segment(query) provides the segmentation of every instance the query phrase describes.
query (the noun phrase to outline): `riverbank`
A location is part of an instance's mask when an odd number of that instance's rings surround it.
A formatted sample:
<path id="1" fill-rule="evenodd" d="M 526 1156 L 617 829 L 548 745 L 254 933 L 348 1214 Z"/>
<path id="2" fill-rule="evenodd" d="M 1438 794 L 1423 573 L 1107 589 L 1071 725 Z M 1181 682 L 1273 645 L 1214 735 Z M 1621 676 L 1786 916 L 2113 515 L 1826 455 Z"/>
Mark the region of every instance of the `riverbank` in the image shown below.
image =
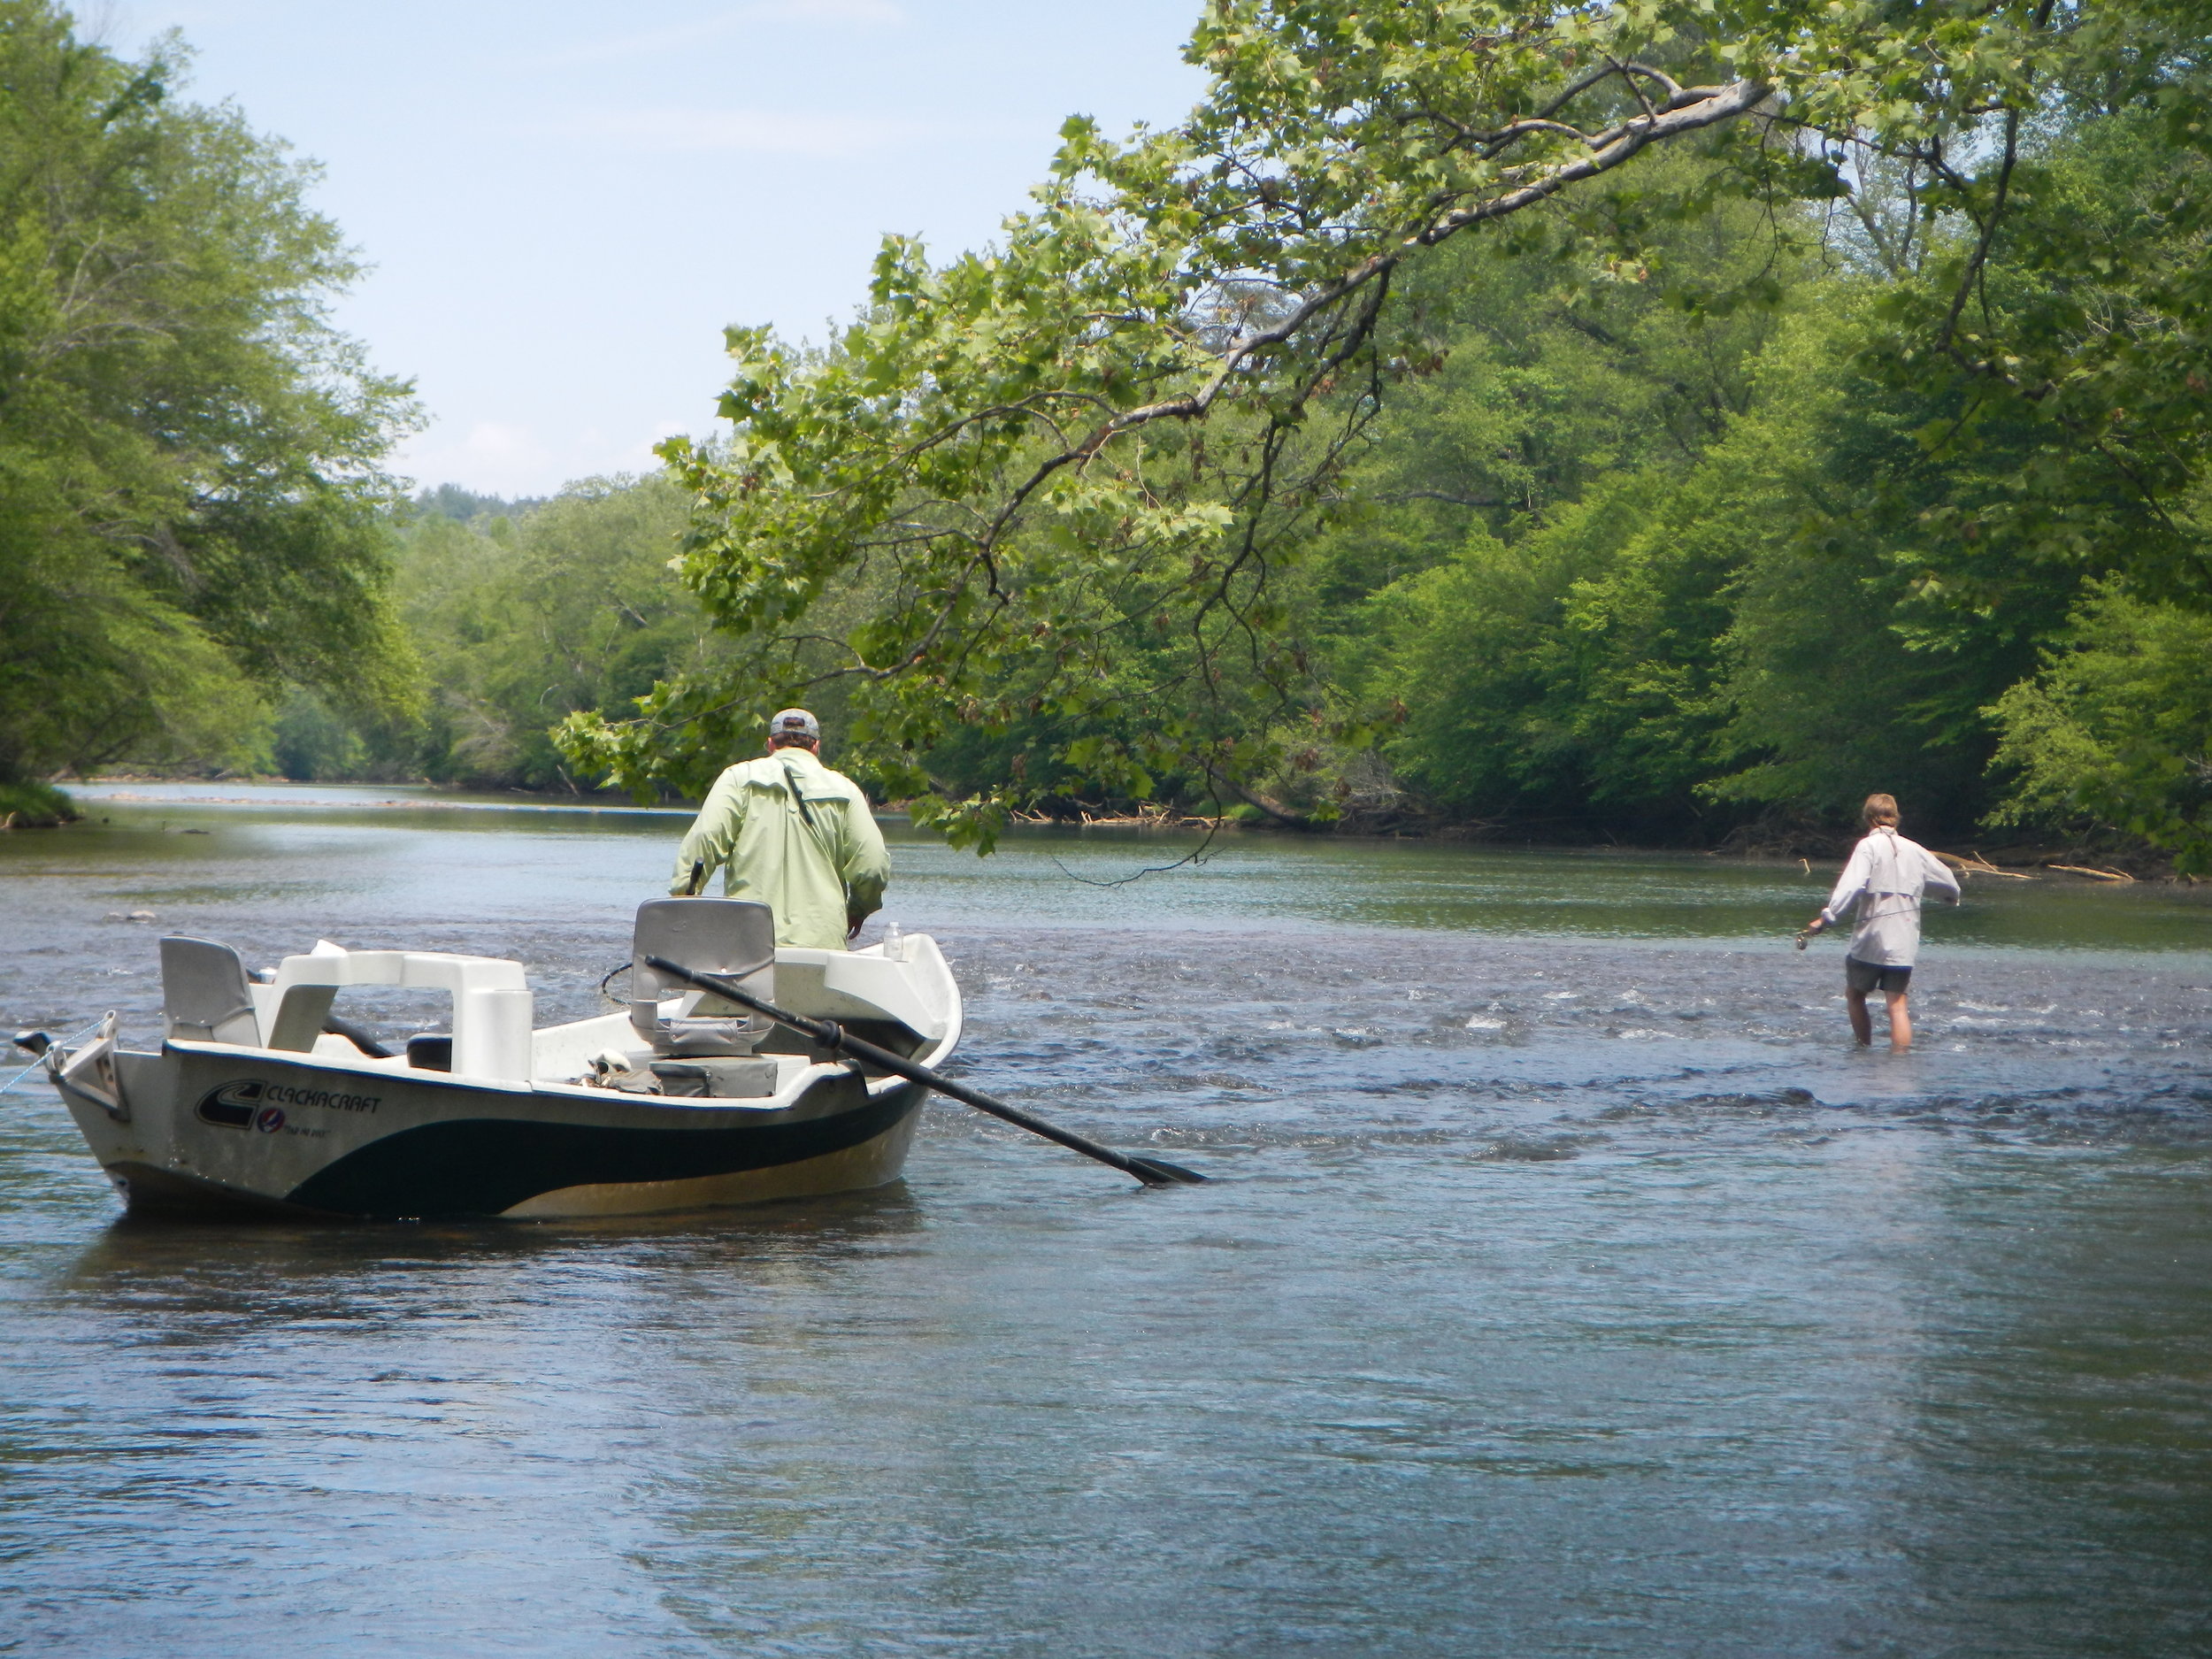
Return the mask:
<path id="1" fill-rule="evenodd" d="M 1743 826 L 1714 843 L 1624 841 L 1609 832 L 1497 820 L 1458 821 L 1400 813 L 1385 818 L 1351 814 L 1328 822 L 1296 818 L 1286 814 L 1233 811 L 1217 819 L 1183 815 L 1165 809 L 1143 809 L 1133 814 L 1080 811 L 1070 817 L 1035 812 L 1013 814 L 1016 821 L 1038 826 L 1353 839 L 1478 845 L 1524 850 L 1648 856 L 1689 856 L 1807 864 L 1816 862 L 1841 865 L 1860 836 L 1860 831 L 1808 825 Z M 2200 878 L 2178 872 L 2170 855 L 2140 841 L 2117 836 L 1998 841 L 1970 832 L 1963 834 L 1921 833 L 1914 837 L 1963 874 L 2032 879 L 2053 874 L 2112 885 L 2155 880 L 2195 887 Z"/>
<path id="2" fill-rule="evenodd" d="M 50 785 L 31 783 L 0 786 L 0 832 L 19 829 L 56 827 L 80 819 L 82 814 L 68 794 Z"/>
<path id="3" fill-rule="evenodd" d="M 1840 865 L 1857 838 L 1855 833 L 1804 826 L 1734 833 L 1717 845 L 1625 841 L 1613 836 L 1497 822 L 1402 821 L 1385 826 L 1356 819 L 1302 824 L 1233 817 L 1215 820 L 1161 810 L 1124 815 L 1102 811 L 1072 818 L 1026 813 L 1012 814 L 1015 825 L 1169 836 L 1209 835 L 1220 846 L 1235 840 L 1478 845 L 1523 851 L 1628 856 L 1694 856 L 1757 864 Z M 697 810 L 694 801 L 639 806 L 628 795 L 614 792 L 472 791 L 419 781 L 343 780 L 308 783 L 279 778 L 186 779 L 119 772 L 89 779 L 79 790 L 85 801 L 211 806 L 272 805 L 355 809 L 478 810 L 685 817 Z M 2170 856 L 2139 843 L 2093 839 L 1991 841 L 1937 834 L 1919 838 L 1940 856 L 1970 877 L 2124 885 L 2139 882 L 2198 886 L 2200 879 L 2177 872 Z M 902 803 L 893 803 L 877 814 L 893 821 L 906 816 Z"/>

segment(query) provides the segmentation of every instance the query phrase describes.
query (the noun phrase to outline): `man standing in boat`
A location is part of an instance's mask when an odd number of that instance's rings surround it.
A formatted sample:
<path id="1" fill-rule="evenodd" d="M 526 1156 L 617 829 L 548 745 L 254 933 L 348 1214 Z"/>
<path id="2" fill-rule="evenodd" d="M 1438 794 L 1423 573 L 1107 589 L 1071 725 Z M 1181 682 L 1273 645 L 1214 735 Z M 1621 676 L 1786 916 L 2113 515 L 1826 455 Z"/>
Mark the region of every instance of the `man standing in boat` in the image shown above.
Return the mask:
<path id="1" fill-rule="evenodd" d="M 726 895 L 766 902 L 774 911 L 778 945 L 843 949 L 879 906 L 889 873 L 887 852 L 860 787 L 819 760 L 820 726 L 812 713 L 795 708 L 777 713 L 770 723 L 766 756 L 730 766 L 719 776 L 681 845 L 670 893 L 680 897 L 699 895 L 718 865 L 725 870 Z"/>
<path id="2" fill-rule="evenodd" d="M 1878 988 L 1886 995 L 1892 1051 L 1909 1049 L 1912 1036 L 1907 995 L 1920 937 L 1920 916 L 1924 889 L 1936 887 L 1955 905 L 1962 897 L 1956 878 L 1932 853 L 1899 834 L 1900 810 L 1893 795 L 1875 793 L 1866 799 L 1862 812 L 1868 833 L 1857 844 L 1825 907 L 1800 936 L 1801 949 L 1806 938 L 1837 924 L 1855 901 L 1858 918 L 1845 958 L 1847 1011 L 1855 1037 L 1862 1046 L 1872 1042 L 1868 995 Z"/>

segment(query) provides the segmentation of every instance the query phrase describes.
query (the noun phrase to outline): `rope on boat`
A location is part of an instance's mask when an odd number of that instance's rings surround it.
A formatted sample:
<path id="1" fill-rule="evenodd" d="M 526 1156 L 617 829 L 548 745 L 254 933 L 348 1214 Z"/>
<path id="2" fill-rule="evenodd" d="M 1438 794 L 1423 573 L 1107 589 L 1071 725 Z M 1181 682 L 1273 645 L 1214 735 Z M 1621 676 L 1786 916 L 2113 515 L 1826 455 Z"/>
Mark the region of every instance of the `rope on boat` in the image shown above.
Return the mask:
<path id="1" fill-rule="evenodd" d="M 104 1015 L 65 1039 L 50 1044 L 47 1053 L 56 1049 L 66 1050 L 92 1033 L 97 1031 L 107 1017 Z M 0 1083 L 0 1093 L 11 1092 L 25 1077 L 47 1064 L 44 1051 L 40 1056 L 9 1079 L 5 1083 Z"/>

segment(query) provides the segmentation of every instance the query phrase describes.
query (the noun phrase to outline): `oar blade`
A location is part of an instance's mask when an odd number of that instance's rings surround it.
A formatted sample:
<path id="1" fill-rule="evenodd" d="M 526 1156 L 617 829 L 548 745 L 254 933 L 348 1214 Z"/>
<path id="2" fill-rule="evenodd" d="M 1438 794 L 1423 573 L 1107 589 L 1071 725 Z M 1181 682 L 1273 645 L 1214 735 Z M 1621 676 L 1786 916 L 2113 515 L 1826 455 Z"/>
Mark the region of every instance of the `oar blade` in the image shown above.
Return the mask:
<path id="1" fill-rule="evenodd" d="M 1133 1156 L 1128 1156 L 1129 1171 L 1148 1187 L 1188 1184 L 1206 1184 L 1211 1179 L 1191 1170 L 1163 1160 Z"/>

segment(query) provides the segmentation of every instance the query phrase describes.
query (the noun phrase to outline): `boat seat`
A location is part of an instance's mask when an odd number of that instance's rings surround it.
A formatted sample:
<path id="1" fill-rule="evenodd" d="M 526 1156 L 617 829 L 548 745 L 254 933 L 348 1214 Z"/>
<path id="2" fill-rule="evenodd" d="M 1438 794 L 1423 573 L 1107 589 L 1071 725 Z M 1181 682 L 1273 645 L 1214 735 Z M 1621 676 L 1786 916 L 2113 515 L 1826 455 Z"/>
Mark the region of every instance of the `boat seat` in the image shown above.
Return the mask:
<path id="1" fill-rule="evenodd" d="M 454 1037 L 449 1033 L 425 1033 L 411 1035 L 405 1041 L 404 1050 L 406 1063 L 411 1068 L 450 1072 L 453 1068 Z"/>
<path id="2" fill-rule="evenodd" d="M 265 1046 L 275 1050 L 311 1053 L 329 1019 L 334 997 L 342 988 L 368 987 L 447 991 L 453 998 L 453 1070 L 457 1075 L 525 1080 L 530 1074 L 533 1002 L 521 965 L 511 960 L 438 952 L 351 951 L 323 940 L 310 953 L 285 956 L 269 984 L 255 986 L 255 999 L 266 1031 Z"/>
<path id="3" fill-rule="evenodd" d="M 755 901 L 695 897 L 652 900 L 641 905 L 635 917 L 629 1017 L 634 1031 L 657 1054 L 687 1059 L 750 1055 L 773 1025 L 764 1017 L 749 1015 L 726 1000 L 703 995 L 680 1018 L 666 1018 L 660 1008 L 663 998 L 692 994 L 692 988 L 648 966 L 646 957 L 657 955 L 696 971 L 729 975 L 754 995 L 771 1001 L 774 994 L 775 930 L 772 908 Z"/>
<path id="4" fill-rule="evenodd" d="M 165 1038 L 259 1047 L 260 1034 L 246 969 L 235 948 L 215 941 L 173 934 L 159 940 L 159 956 L 164 994 Z"/>

